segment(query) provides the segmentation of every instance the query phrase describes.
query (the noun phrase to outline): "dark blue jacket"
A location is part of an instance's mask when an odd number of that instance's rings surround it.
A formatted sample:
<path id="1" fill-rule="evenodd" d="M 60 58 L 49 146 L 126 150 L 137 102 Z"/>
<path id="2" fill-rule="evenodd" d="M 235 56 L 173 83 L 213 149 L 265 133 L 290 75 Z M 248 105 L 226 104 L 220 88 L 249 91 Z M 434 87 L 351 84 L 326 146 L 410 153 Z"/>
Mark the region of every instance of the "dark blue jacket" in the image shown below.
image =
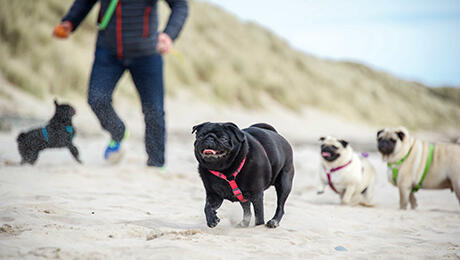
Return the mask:
<path id="1" fill-rule="evenodd" d="M 150 55 L 156 53 L 156 47 L 158 32 L 157 0 L 119 0 L 118 4 L 108 25 L 105 30 L 99 31 L 96 45 L 110 50 L 120 58 L 131 58 Z M 109 5 L 110 0 L 75 0 L 67 14 L 63 17 L 62 21 L 70 21 L 73 25 L 73 31 L 77 28 L 92 8 L 96 2 L 100 1 L 99 21 L 100 21 Z M 188 14 L 188 6 L 186 0 L 165 0 L 171 9 L 171 13 L 166 27 L 164 32 L 170 36 L 173 40 L 177 38 L 180 32 Z"/>

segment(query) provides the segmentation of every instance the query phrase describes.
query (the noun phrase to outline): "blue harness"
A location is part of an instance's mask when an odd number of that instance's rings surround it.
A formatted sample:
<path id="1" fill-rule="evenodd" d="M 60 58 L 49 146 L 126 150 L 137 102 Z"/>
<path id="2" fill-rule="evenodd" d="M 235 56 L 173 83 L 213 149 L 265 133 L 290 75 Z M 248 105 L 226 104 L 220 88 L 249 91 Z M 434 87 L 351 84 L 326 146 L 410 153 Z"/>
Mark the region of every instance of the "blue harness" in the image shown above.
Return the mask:
<path id="1" fill-rule="evenodd" d="M 49 142 L 49 138 L 48 133 L 46 127 L 42 127 L 41 129 L 45 140 L 47 141 L 45 142 Z M 74 131 L 72 126 L 66 126 L 66 131 L 70 133 L 71 135 L 70 134 L 70 139 L 72 139 L 74 134 Z"/>

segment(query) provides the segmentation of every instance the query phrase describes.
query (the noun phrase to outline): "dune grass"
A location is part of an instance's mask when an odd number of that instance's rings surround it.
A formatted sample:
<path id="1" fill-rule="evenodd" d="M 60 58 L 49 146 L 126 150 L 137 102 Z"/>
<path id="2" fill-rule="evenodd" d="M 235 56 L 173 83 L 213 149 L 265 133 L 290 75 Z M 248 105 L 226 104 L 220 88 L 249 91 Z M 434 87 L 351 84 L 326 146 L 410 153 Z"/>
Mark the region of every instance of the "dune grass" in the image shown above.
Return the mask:
<path id="1" fill-rule="evenodd" d="M 206 102 L 215 102 L 223 104 L 238 104 L 253 109 L 264 109 L 266 96 L 293 110 L 299 110 L 305 107 L 314 107 L 349 119 L 379 125 L 404 125 L 411 128 L 460 127 L 460 90 L 451 88 L 432 89 L 414 82 L 399 80 L 386 73 L 375 71 L 361 64 L 323 60 L 305 54 L 291 48 L 287 42 L 265 29 L 253 23 L 245 23 L 215 6 L 202 2 L 190 1 L 190 16 L 182 33 L 175 46 L 181 56 L 167 55 L 165 59 L 166 94 L 172 97 L 185 89 L 196 94 L 196 98 Z M 84 97 L 86 93 L 88 78 L 92 62 L 96 29 L 95 25 L 97 6 L 79 29 L 67 40 L 58 40 L 51 37 L 51 31 L 71 5 L 71 0 L 14 1 L 0 0 L 0 72 L 13 84 L 39 97 L 50 95 L 74 95 Z M 119 85 L 117 96 L 136 97 L 129 75 L 125 74 Z M 160 12 L 163 23 L 169 12 L 165 4 L 161 2 Z"/>

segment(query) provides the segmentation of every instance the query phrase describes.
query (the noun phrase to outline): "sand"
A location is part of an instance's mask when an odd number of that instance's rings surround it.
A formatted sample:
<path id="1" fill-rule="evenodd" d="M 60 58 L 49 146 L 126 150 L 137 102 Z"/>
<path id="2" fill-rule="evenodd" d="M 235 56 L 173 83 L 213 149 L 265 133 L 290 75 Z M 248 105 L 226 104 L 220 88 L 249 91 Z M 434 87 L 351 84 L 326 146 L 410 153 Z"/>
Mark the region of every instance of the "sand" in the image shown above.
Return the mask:
<path id="1" fill-rule="evenodd" d="M 118 100 L 116 105 L 132 133 L 125 143 L 125 159 L 118 165 L 107 165 L 102 158 L 102 152 L 108 139 L 83 101 L 76 102 L 78 113 L 74 122 L 78 132 L 74 142 L 80 150 L 84 165 L 77 164 L 65 149 L 43 151 L 36 166 L 19 166 L 10 164 L 19 161 L 15 139 L 20 129 L 35 127 L 45 122 L 53 111 L 52 102 L 33 101 L 40 109 L 21 111 L 15 110 L 14 98 L 5 103 L 2 111 L 14 111 L 16 120 L 10 120 L 11 130 L 0 134 L 0 258 L 5 259 L 255 259 L 305 259 L 310 258 L 377 259 L 460 259 L 460 207 L 455 195 L 448 190 L 427 191 L 423 189 L 416 194 L 420 207 L 416 210 L 399 211 L 398 190 L 386 181 L 386 166 L 375 151 L 374 139 L 377 128 L 345 121 L 312 109 L 299 113 L 294 113 L 278 108 L 250 112 L 238 107 L 227 108 L 193 103 L 186 95 L 167 102 L 168 129 L 167 164 L 163 171 L 145 167 L 146 157 L 142 140 L 143 125 L 140 110 L 134 105 Z M 294 146 L 296 172 L 294 186 L 286 205 L 286 214 L 278 229 L 268 229 L 263 226 L 254 227 L 252 219 L 250 228 L 237 228 L 236 224 L 242 219 L 242 211 L 238 203 L 225 202 L 217 213 L 222 222 L 213 230 L 206 226 L 203 210 L 205 193 L 196 169 L 197 164 L 193 154 L 193 137 L 190 133 L 192 125 L 205 121 L 234 121 L 243 128 L 259 121 L 273 124 Z M 341 206 L 337 195 L 329 189 L 322 195 L 316 195 L 315 184 L 319 162 L 318 137 L 331 134 L 350 140 L 352 145 L 370 152 L 370 159 L 377 171 L 375 208 Z M 274 215 L 276 197 L 274 188 L 265 191 L 265 215 L 266 221 Z M 35 119 L 31 121 L 20 120 L 27 117 Z"/>

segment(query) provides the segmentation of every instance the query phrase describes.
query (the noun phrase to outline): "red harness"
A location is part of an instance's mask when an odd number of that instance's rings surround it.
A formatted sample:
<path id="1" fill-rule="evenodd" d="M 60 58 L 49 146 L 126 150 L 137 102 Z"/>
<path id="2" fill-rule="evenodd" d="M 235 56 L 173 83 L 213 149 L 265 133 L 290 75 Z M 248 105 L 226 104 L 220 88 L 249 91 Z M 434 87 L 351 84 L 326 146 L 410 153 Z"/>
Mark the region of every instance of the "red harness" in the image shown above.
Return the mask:
<path id="1" fill-rule="evenodd" d="M 228 180 L 226 176 L 220 172 L 211 170 L 208 171 L 212 173 L 212 174 L 228 182 L 232 190 L 232 191 L 236 198 L 237 197 L 240 202 L 247 202 L 246 198 L 245 200 L 242 193 L 237 184 L 235 180 L 237 176 L 240 172 L 243 167 L 246 160 L 246 157 L 244 157 L 244 158 L 236 171 L 232 174 L 233 178 L 232 180 Z"/>
<path id="2" fill-rule="evenodd" d="M 332 174 L 332 173 L 342 169 L 346 167 L 351 164 L 352 160 L 349 161 L 349 162 L 344 165 L 340 166 L 336 168 L 331 169 L 330 171 L 326 173 L 327 175 L 328 180 L 328 184 L 333 191 L 339 194 L 339 193 L 335 188 L 331 180 L 331 178 L 330 174 Z"/>

